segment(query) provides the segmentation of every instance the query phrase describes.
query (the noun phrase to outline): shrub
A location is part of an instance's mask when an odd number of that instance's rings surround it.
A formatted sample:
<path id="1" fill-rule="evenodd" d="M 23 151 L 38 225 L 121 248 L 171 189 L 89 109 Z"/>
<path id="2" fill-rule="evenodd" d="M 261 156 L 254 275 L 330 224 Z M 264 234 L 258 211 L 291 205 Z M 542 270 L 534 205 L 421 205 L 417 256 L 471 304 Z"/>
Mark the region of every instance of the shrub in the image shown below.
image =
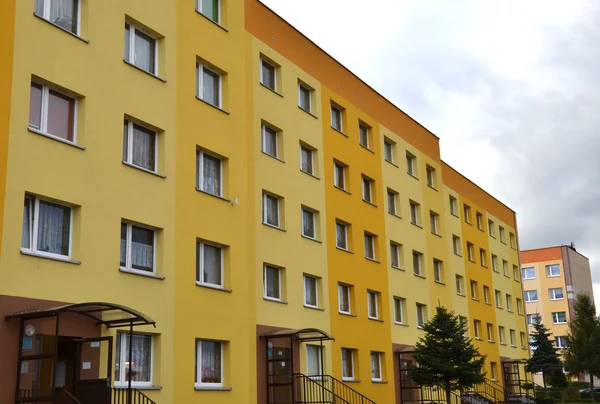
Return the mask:
<path id="1" fill-rule="evenodd" d="M 591 399 L 591 393 L 589 392 L 582 392 L 581 394 L 580 392 L 580 397 L 583 399 Z"/>
<path id="2" fill-rule="evenodd" d="M 535 404 L 555 404 L 556 402 L 554 398 L 548 397 L 544 397 L 540 396 L 535 398 Z"/>
<path id="3" fill-rule="evenodd" d="M 587 388 L 589 387 L 589 383 L 584 381 L 571 381 L 573 382 L 569 382 L 569 387 L 573 387 L 579 389 Z"/>
<path id="4" fill-rule="evenodd" d="M 569 388 L 565 388 L 562 392 L 562 395 L 563 399 L 576 399 L 580 397 L 579 389 L 575 387 L 567 387 Z"/>

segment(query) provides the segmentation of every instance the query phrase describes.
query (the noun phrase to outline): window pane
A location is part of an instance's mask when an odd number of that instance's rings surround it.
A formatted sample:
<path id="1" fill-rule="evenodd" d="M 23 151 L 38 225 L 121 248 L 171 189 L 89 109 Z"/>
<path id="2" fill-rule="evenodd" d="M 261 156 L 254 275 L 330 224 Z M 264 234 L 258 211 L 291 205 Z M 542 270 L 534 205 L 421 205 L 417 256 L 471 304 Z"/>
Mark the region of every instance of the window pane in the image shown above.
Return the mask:
<path id="1" fill-rule="evenodd" d="M 203 178 L 202 182 L 203 190 L 212 194 L 221 196 L 221 160 L 205 153 L 203 153 Z"/>
<path id="2" fill-rule="evenodd" d="M 350 311 L 349 304 L 349 289 L 347 286 L 339 285 L 338 288 L 339 310 L 343 312 L 348 312 Z"/>
<path id="3" fill-rule="evenodd" d="M 317 279 L 309 276 L 304 276 L 305 284 L 305 304 L 313 306 L 317 306 Z"/>
<path id="4" fill-rule="evenodd" d="M 335 164 L 335 185 L 340 188 L 345 189 L 344 167 L 338 164 Z"/>
<path id="5" fill-rule="evenodd" d="M 129 24 L 125 24 L 124 39 L 124 45 L 125 43 L 124 50 L 124 59 L 129 62 L 131 62 L 130 57 L 130 28 Z"/>
<path id="6" fill-rule="evenodd" d="M 42 86 L 36 83 L 31 82 L 30 91 L 30 99 L 29 122 L 29 126 L 37 129 L 41 129 L 41 118 L 42 96 Z"/>
<path id="7" fill-rule="evenodd" d="M 341 111 L 336 108 L 332 106 L 331 109 L 331 118 L 332 122 L 331 123 L 332 127 L 340 131 L 342 130 L 341 115 Z"/>
<path id="8" fill-rule="evenodd" d="M 359 125 L 359 141 L 361 145 L 367 147 L 369 146 L 368 141 L 368 128 L 365 127 L 361 125 L 360 127 Z"/>
<path id="9" fill-rule="evenodd" d="M 314 217 L 314 212 L 304 209 L 302 211 L 303 216 L 302 221 L 303 219 L 303 235 L 307 236 L 308 237 L 315 238 Z"/>
<path id="10" fill-rule="evenodd" d="M 154 248 L 154 231 L 152 230 L 135 226 L 131 226 L 131 267 L 134 269 L 153 272 Z"/>
<path id="11" fill-rule="evenodd" d="M 123 135 L 123 161 L 128 161 L 128 129 L 129 125 L 127 120 L 124 120 Z"/>
<path id="12" fill-rule="evenodd" d="M 372 375 L 372 379 L 380 379 L 381 377 L 380 360 L 379 353 L 371 353 L 371 359 Z"/>
<path id="13" fill-rule="evenodd" d="M 346 227 L 344 224 L 338 223 L 336 225 L 336 243 L 337 247 L 345 249 L 347 248 L 346 237 Z"/>
<path id="14" fill-rule="evenodd" d="M 278 198 L 268 195 L 267 194 L 265 198 L 266 208 L 266 223 L 270 224 L 274 226 L 279 226 L 278 209 Z"/>
<path id="15" fill-rule="evenodd" d="M 216 73 L 211 71 L 206 68 L 202 68 L 203 81 L 202 82 L 202 99 L 207 102 L 211 104 L 216 106 L 220 106 L 220 92 L 219 88 L 220 76 Z"/>
<path id="16" fill-rule="evenodd" d="M 222 264 L 221 260 L 222 256 L 222 248 L 206 244 L 202 244 L 203 248 L 203 275 L 202 282 L 222 286 L 221 272 Z"/>
<path id="17" fill-rule="evenodd" d="M 398 246 L 394 244 L 390 244 L 390 245 L 391 265 L 394 267 L 399 267 L 399 262 L 398 251 L 399 247 Z"/>
<path id="18" fill-rule="evenodd" d="M 377 297 L 376 293 L 372 292 L 368 292 L 369 303 L 368 307 L 369 309 L 369 317 L 371 317 L 376 318 L 378 314 L 377 311 Z"/>
<path id="19" fill-rule="evenodd" d="M 24 202 L 24 208 L 22 228 L 22 248 L 27 248 L 27 249 L 31 248 L 31 223 L 32 225 L 31 216 L 31 211 L 32 201 L 29 197 L 25 197 Z"/>
<path id="20" fill-rule="evenodd" d="M 134 48 L 134 59 L 133 64 L 143 70 L 155 74 L 155 40 L 149 36 L 136 29 L 135 31 Z"/>
<path id="21" fill-rule="evenodd" d="M 67 256 L 69 255 L 69 242 L 70 220 L 70 208 L 44 201 L 39 201 L 38 227 L 37 250 Z"/>
<path id="22" fill-rule="evenodd" d="M 44 7 L 44 0 L 35 0 L 34 5 L 34 14 L 38 16 L 43 17 Z"/>
<path id="23" fill-rule="evenodd" d="M 73 141 L 73 135 L 74 113 L 75 101 L 71 98 L 53 90 L 49 90 L 48 105 L 48 114 L 47 131 L 48 133 L 66 140 Z"/>
<path id="24" fill-rule="evenodd" d="M 133 125 L 132 154 L 132 159 L 131 163 L 140 167 L 153 171 L 155 170 L 155 132 L 135 124 Z"/>
<path id="25" fill-rule="evenodd" d="M 128 381 L 131 376 L 132 382 L 150 382 L 151 368 L 151 336 L 147 335 L 134 334 L 132 342 L 132 360 L 130 365 L 129 360 L 129 335 L 125 333 L 120 333 L 121 339 L 124 341 L 120 341 L 119 347 L 125 352 L 122 358 L 119 352 L 117 358 L 119 365 L 122 365 L 124 376 L 125 376 L 123 381 Z"/>
<path id="26" fill-rule="evenodd" d="M 78 0 L 50 0 L 50 13 L 49 20 L 63 28 L 73 33 L 77 33 Z"/>
<path id="27" fill-rule="evenodd" d="M 279 273 L 279 269 L 274 267 L 266 266 L 265 269 L 266 296 L 271 298 L 280 299 L 279 283 L 280 285 Z"/>
<path id="28" fill-rule="evenodd" d="M 200 381 L 202 383 L 222 383 L 221 354 L 221 343 L 212 341 L 201 341 L 201 354 Z"/>
<path id="29" fill-rule="evenodd" d="M 120 249 L 120 266 L 122 267 L 126 267 L 127 241 L 127 224 L 122 222 L 121 227 Z"/>
<path id="30" fill-rule="evenodd" d="M 275 130 L 267 126 L 263 126 L 263 151 L 268 154 L 272 156 L 277 157 L 277 134 Z"/>
<path id="31" fill-rule="evenodd" d="M 313 173 L 313 169 L 312 164 L 313 166 L 312 157 L 312 150 L 304 146 L 301 146 L 301 169 L 306 172 L 311 174 Z"/>
<path id="32" fill-rule="evenodd" d="M 263 60 L 261 64 L 262 64 L 262 84 L 273 90 L 275 90 L 275 68 L 265 61 Z"/>
<path id="33" fill-rule="evenodd" d="M 201 13 L 215 22 L 219 23 L 219 7 L 218 0 L 200 0 L 202 4 L 201 7 Z"/>
<path id="34" fill-rule="evenodd" d="M 373 247 L 374 241 L 373 236 L 369 235 L 365 235 L 364 237 L 365 249 L 365 256 L 369 258 L 374 258 L 374 245 Z"/>
<path id="35" fill-rule="evenodd" d="M 307 375 L 310 376 L 319 375 L 322 373 L 320 369 L 321 369 L 321 347 L 313 345 L 306 345 L 307 353 Z"/>
<path id="36" fill-rule="evenodd" d="M 299 106 L 303 109 L 310 112 L 310 90 L 307 89 L 301 86 L 299 88 Z"/>
<path id="37" fill-rule="evenodd" d="M 343 372 L 342 376 L 345 378 L 353 378 L 353 364 L 352 351 L 348 349 L 342 349 L 342 364 Z"/>

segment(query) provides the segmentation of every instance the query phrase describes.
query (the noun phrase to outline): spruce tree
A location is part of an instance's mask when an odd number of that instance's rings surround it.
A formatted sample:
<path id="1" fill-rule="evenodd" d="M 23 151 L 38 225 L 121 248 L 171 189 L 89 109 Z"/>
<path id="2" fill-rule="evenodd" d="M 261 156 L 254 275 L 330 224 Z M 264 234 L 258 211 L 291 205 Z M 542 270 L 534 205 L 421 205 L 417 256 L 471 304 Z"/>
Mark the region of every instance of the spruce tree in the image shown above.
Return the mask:
<path id="1" fill-rule="evenodd" d="M 534 325 L 534 331 L 531 336 L 532 338 L 531 346 L 532 354 L 525 367 L 526 371 L 534 373 L 541 372 L 543 377 L 544 388 L 546 392 L 546 383 L 552 374 L 556 377 L 555 371 L 560 369 L 562 373 L 562 363 L 555 347 L 553 343 L 550 339 L 550 333 L 548 329 L 543 323 L 540 316 L 536 315 Z"/>
<path id="2" fill-rule="evenodd" d="M 481 356 L 469 338 L 465 336 L 467 326 L 461 322 L 459 316 L 443 307 L 437 307 L 435 316 L 424 325 L 425 336 L 417 341 L 414 358 L 419 366 L 409 369 L 409 376 L 418 384 L 425 386 L 442 388 L 445 392 L 447 404 L 451 404 L 451 392 L 483 382 L 484 376 L 482 369 L 485 362 L 485 356 Z"/>
<path id="3" fill-rule="evenodd" d="M 600 376 L 600 321 L 597 316 L 595 304 L 591 296 L 586 293 L 577 294 L 574 306 L 574 315 L 571 319 L 569 326 L 569 332 L 566 339 L 567 347 L 564 354 L 565 362 L 565 366 L 570 374 L 581 376 L 587 374 L 589 378 L 592 399 L 594 399 L 594 376 Z"/>

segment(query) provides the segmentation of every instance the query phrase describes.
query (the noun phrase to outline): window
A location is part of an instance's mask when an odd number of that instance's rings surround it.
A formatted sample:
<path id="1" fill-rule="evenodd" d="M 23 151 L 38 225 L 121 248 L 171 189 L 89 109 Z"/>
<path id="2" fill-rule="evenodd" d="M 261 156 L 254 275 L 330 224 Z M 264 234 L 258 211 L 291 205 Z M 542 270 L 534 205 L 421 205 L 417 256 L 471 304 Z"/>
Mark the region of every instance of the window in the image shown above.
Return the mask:
<path id="1" fill-rule="evenodd" d="M 27 250 L 40 255 L 55 257 L 70 258 L 71 252 L 71 242 L 72 210 L 70 207 L 44 200 L 31 195 L 26 195 L 24 199 L 24 211 L 22 227 L 22 250 Z"/>
<path id="2" fill-rule="evenodd" d="M 266 154 L 279 159 L 279 141 L 278 130 L 262 122 L 261 128 L 262 134 L 262 151 Z"/>
<path id="3" fill-rule="evenodd" d="M 431 232 L 434 234 L 439 235 L 439 216 L 436 212 L 430 211 L 430 220 Z"/>
<path id="4" fill-rule="evenodd" d="M 387 192 L 388 206 L 388 213 L 395 215 L 399 215 L 397 213 L 397 205 L 398 193 L 388 188 Z"/>
<path id="5" fill-rule="evenodd" d="M 197 276 L 196 281 L 200 284 L 216 287 L 224 287 L 224 248 L 220 245 L 203 241 L 199 241 L 197 244 Z"/>
<path id="6" fill-rule="evenodd" d="M 511 329 L 509 330 L 510 340 L 510 344 L 512 347 L 516 347 L 516 334 L 515 330 Z"/>
<path id="7" fill-rule="evenodd" d="M 368 297 L 368 318 L 373 319 L 379 319 L 378 314 L 379 314 L 378 310 L 379 292 L 371 291 L 367 291 Z"/>
<path id="8" fill-rule="evenodd" d="M 394 297 L 394 320 L 396 324 L 405 324 L 405 319 L 404 321 L 405 316 L 404 312 L 406 304 L 406 300 L 404 298 L 398 297 Z"/>
<path id="9" fill-rule="evenodd" d="M 536 325 L 538 314 L 528 314 L 527 313 L 526 318 L 527 325 L 532 326 Z"/>
<path id="10" fill-rule="evenodd" d="M 468 205 L 464 204 L 463 207 L 465 222 L 469 224 L 471 224 L 471 209 Z"/>
<path id="11" fill-rule="evenodd" d="M 550 288 L 549 290 L 549 294 L 550 300 L 560 300 L 564 299 L 563 289 L 561 288 Z"/>
<path id="12" fill-rule="evenodd" d="M 472 243 L 468 242 L 467 243 L 468 259 L 473 262 L 474 262 L 474 247 Z"/>
<path id="13" fill-rule="evenodd" d="M 509 233 L 510 245 L 512 248 L 516 248 L 516 238 L 514 234 L 513 233 Z"/>
<path id="14" fill-rule="evenodd" d="M 281 285 L 281 281 L 282 269 L 278 267 L 272 265 L 264 264 L 264 298 L 272 300 L 280 301 L 282 300 Z"/>
<path id="15" fill-rule="evenodd" d="M 74 34 L 79 35 L 79 0 L 35 0 L 34 11 L 35 15 L 47 20 Z"/>
<path id="16" fill-rule="evenodd" d="M 494 341 L 493 334 L 493 324 L 489 323 L 487 323 L 487 334 L 488 342 L 492 342 Z"/>
<path id="17" fill-rule="evenodd" d="M 198 90 L 197 97 L 214 106 L 221 108 L 222 104 L 222 77 L 220 73 L 216 71 L 216 69 L 209 67 L 200 63 L 197 63 L 197 72 Z"/>
<path id="18" fill-rule="evenodd" d="M 394 163 L 394 153 L 395 143 L 388 139 L 389 138 L 384 138 L 384 158 L 387 162 Z"/>
<path id="19" fill-rule="evenodd" d="M 436 170 L 430 166 L 428 165 L 426 166 L 427 184 L 428 186 L 435 189 L 436 187 Z"/>
<path id="20" fill-rule="evenodd" d="M 197 188 L 207 193 L 221 197 L 223 196 L 223 162 L 221 158 L 202 150 L 197 150 Z"/>
<path id="21" fill-rule="evenodd" d="M 365 124 L 361 123 L 359 123 L 359 141 L 360 145 L 368 149 L 370 148 L 370 127 Z"/>
<path id="22" fill-rule="evenodd" d="M 415 275 L 419 276 L 423 276 L 422 273 L 422 254 L 416 251 L 413 251 L 413 270 Z"/>
<path id="23" fill-rule="evenodd" d="M 374 181 L 371 179 L 363 175 L 362 178 L 362 196 L 363 200 L 369 203 L 373 203 L 373 185 Z"/>
<path id="24" fill-rule="evenodd" d="M 116 345 L 115 378 L 115 384 L 122 385 L 126 385 L 131 377 L 132 386 L 152 386 L 153 342 L 152 335 L 135 333 L 132 336 L 132 364 L 129 363 L 129 350 L 130 344 L 128 332 L 117 332 Z"/>
<path id="25" fill-rule="evenodd" d="M 408 152 L 406 153 L 406 157 L 407 173 L 412 176 L 416 177 L 416 157 L 412 154 Z"/>
<path id="26" fill-rule="evenodd" d="M 308 275 L 304 275 L 304 305 L 309 307 L 318 308 L 318 290 L 319 278 L 312 276 Z"/>
<path id="27" fill-rule="evenodd" d="M 486 304 L 490 304 L 490 290 L 488 286 L 483 286 L 483 289 L 484 301 Z"/>
<path id="28" fill-rule="evenodd" d="M 350 290 L 351 286 L 343 284 L 338 284 L 338 295 L 339 311 L 340 313 L 349 314 L 351 313 L 350 298 Z"/>
<path id="29" fill-rule="evenodd" d="M 496 307 L 498 308 L 502 308 L 502 304 L 501 293 L 499 290 L 495 290 L 495 297 Z"/>
<path id="30" fill-rule="evenodd" d="M 492 264 L 492 268 L 494 272 L 499 273 L 498 262 L 498 258 L 496 255 L 492 254 L 491 257 Z"/>
<path id="31" fill-rule="evenodd" d="M 521 269 L 522 280 L 533 279 L 535 279 L 535 271 L 534 267 L 526 267 Z"/>
<path id="32" fill-rule="evenodd" d="M 469 331 L 468 320 L 467 318 L 463 316 L 459 316 L 459 319 L 462 326 L 464 326 L 464 332 L 463 336 L 468 339 L 470 338 Z"/>
<path id="33" fill-rule="evenodd" d="M 312 89 L 306 85 L 298 82 L 298 104 L 300 108 L 307 112 L 311 113 L 312 109 L 312 101 L 311 103 L 312 95 Z"/>
<path id="34" fill-rule="evenodd" d="M 458 216 L 458 207 L 457 209 L 458 204 L 457 200 L 455 197 L 451 196 L 449 198 L 450 213 L 455 216 Z"/>
<path id="35" fill-rule="evenodd" d="M 556 336 L 555 340 L 555 344 L 556 348 L 562 349 L 563 348 L 567 348 L 567 345 L 566 336 Z"/>
<path id="36" fill-rule="evenodd" d="M 410 201 L 410 220 L 412 224 L 419 226 L 420 224 L 420 213 L 419 215 L 420 206 L 417 202 Z"/>
<path id="37" fill-rule="evenodd" d="M 478 229 L 484 231 L 483 222 L 483 217 L 481 213 L 477 212 L 476 213 L 476 220 Z"/>
<path id="38" fill-rule="evenodd" d="M 520 337 L 521 345 L 522 349 L 526 349 L 527 348 L 526 341 L 526 336 L 524 332 L 520 332 Z"/>
<path id="39" fill-rule="evenodd" d="M 454 254 L 461 256 L 461 241 L 459 236 L 454 235 L 452 236 L 453 242 L 453 248 Z"/>
<path id="40" fill-rule="evenodd" d="M 558 264 L 554 264 L 550 265 L 546 265 L 546 273 L 547 277 L 551 277 L 560 276 L 560 265 Z"/>
<path id="41" fill-rule="evenodd" d="M 505 329 L 503 326 L 499 326 L 498 331 L 498 340 L 500 344 L 505 344 Z"/>
<path id="42" fill-rule="evenodd" d="M 125 44 L 124 59 L 129 63 L 151 74 L 156 75 L 158 74 L 158 45 L 157 40 L 146 31 L 131 24 L 125 22 Z"/>
<path id="43" fill-rule="evenodd" d="M 538 295 L 537 290 L 525 290 L 524 293 L 525 301 L 528 302 L 537 302 L 538 300 Z"/>
<path id="44" fill-rule="evenodd" d="M 316 228 L 316 218 L 317 214 L 314 210 L 307 208 L 302 208 L 302 235 L 312 239 L 316 239 L 317 235 Z"/>
<path id="45" fill-rule="evenodd" d="M 471 292 L 471 296 L 473 300 L 478 300 L 478 285 L 476 281 L 471 280 L 470 283 Z"/>
<path id="46" fill-rule="evenodd" d="M 456 275 L 456 288 L 457 294 L 462 295 L 464 295 L 464 277 L 460 275 Z"/>
<path id="47" fill-rule="evenodd" d="M 496 381 L 497 379 L 497 363 L 493 362 L 490 362 L 491 378 L 492 381 Z"/>
<path id="48" fill-rule="evenodd" d="M 196 386 L 206 386 L 223 387 L 223 343 L 218 341 L 204 340 L 196 340 Z"/>
<path id="49" fill-rule="evenodd" d="M 481 339 L 481 324 L 480 320 L 474 320 L 474 331 L 475 339 Z"/>
<path id="50" fill-rule="evenodd" d="M 311 175 L 315 175 L 314 168 L 314 156 L 315 152 L 314 149 L 306 145 L 300 144 L 300 170 Z"/>
<path id="51" fill-rule="evenodd" d="M 365 232 L 364 234 L 364 238 L 365 256 L 366 258 L 374 260 L 375 258 L 375 242 L 376 236 L 372 234 Z"/>
<path id="52" fill-rule="evenodd" d="M 502 243 L 506 243 L 505 236 L 505 229 L 501 226 L 499 226 L 499 234 L 500 240 Z"/>
<path id="53" fill-rule="evenodd" d="M 345 183 L 346 172 L 347 166 L 343 164 L 338 162 L 334 162 L 334 185 L 338 188 L 345 190 L 346 190 L 346 181 Z"/>
<path id="54" fill-rule="evenodd" d="M 490 236 L 495 238 L 495 225 L 493 220 L 488 219 L 488 231 Z"/>
<path id="55" fill-rule="evenodd" d="M 154 230 L 125 222 L 121 222 L 121 229 L 120 267 L 124 270 L 129 271 L 140 271 L 143 273 L 155 273 L 155 251 L 156 235 Z"/>
<path id="56" fill-rule="evenodd" d="M 342 122 L 342 109 L 339 107 L 335 105 L 331 104 L 331 126 L 335 129 L 341 132 L 343 131 Z"/>
<path id="57" fill-rule="evenodd" d="M 523 308 L 522 299 L 518 298 L 516 298 L 517 306 L 517 313 L 521 315 L 523 314 Z"/>
<path id="58" fill-rule="evenodd" d="M 480 248 L 480 259 L 481 265 L 485 267 L 487 266 L 486 257 L 487 253 L 486 250 Z"/>
<path id="59" fill-rule="evenodd" d="M 266 60 L 265 58 L 261 57 L 261 84 L 262 84 L 273 91 L 277 91 L 277 76 L 276 78 L 277 71 L 277 67 L 271 62 Z"/>
<path id="60" fill-rule="evenodd" d="M 508 294 L 506 294 L 506 308 L 508 312 L 513 312 L 512 296 Z"/>
<path id="61" fill-rule="evenodd" d="M 563 324 L 567 322 L 566 317 L 566 312 L 562 311 L 560 312 L 552 312 L 552 316 L 553 324 Z"/>
<path id="62" fill-rule="evenodd" d="M 434 281 L 441 283 L 443 283 L 443 266 L 442 261 L 435 259 L 433 261 L 433 267 Z"/>
<path id="63" fill-rule="evenodd" d="M 342 348 L 341 352 L 342 360 L 342 380 L 354 380 L 354 349 Z"/>
<path id="64" fill-rule="evenodd" d="M 280 227 L 280 198 L 269 193 L 263 192 L 263 223 L 276 227 Z"/>
<path id="65" fill-rule="evenodd" d="M 401 261 L 402 263 L 402 247 L 401 245 L 394 242 L 390 242 L 390 258 L 391 266 L 395 268 L 400 269 L 402 268 Z"/>
<path id="66" fill-rule="evenodd" d="M 504 276 L 509 277 L 508 262 L 505 260 L 503 260 L 503 272 Z"/>
<path id="67" fill-rule="evenodd" d="M 378 352 L 371 352 L 371 365 L 372 381 L 382 381 L 382 374 L 381 359 L 382 353 Z"/>
<path id="68" fill-rule="evenodd" d="M 338 221 L 336 223 L 336 247 L 344 250 L 348 250 L 349 249 L 348 242 L 348 225 L 345 223 Z"/>
<path id="69" fill-rule="evenodd" d="M 30 91 L 30 103 L 28 127 L 35 130 L 72 143 L 75 143 L 75 121 L 77 107 L 77 103 L 76 99 L 50 87 L 35 82 L 31 82 Z"/>
<path id="70" fill-rule="evenodd" d="M 128 120 L 124 120 L 123 160 L 127 163 L 156 173 L 157 137 L 156 132 L 148 128 Z"/>
<path id="71" fill-rule="evenodd" d="M 417 318 L 417 327 L 419 328 L 423 328 L 427 320 L 427 316 L 426 309 L 427 311 L 427 306 L 423 304 L 418 303 L 416 304 Z"/>
<path id="72" fill-rule="evenodd" d="M 306 344 L 307 362 L 307 376 L 319 376 L 324 373 L 321 368 L 322 366 L 322 347 L 317 345 Z"/>

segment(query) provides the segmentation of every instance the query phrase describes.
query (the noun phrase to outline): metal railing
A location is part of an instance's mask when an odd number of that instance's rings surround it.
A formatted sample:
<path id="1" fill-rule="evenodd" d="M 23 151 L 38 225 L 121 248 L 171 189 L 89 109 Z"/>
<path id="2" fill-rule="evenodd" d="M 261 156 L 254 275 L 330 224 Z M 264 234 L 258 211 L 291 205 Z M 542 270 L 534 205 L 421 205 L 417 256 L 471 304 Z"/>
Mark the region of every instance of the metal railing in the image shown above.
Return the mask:
<path id="1" fill-rule="evenodd" d="M 375 402 L 350 387 L 346 384 L 330 375 L 308 376 L 300 373 L 294 375 L 295 390 L 298 396 L 294 398 L 294 404 L 376 404 Z"/>
<path id="2" fill-rule="evenodd" d="M 494 403 L 501 404 L 506 401 L 506 395 L 503 386 L 484 378 L 484 381 L 467 389 L 463 389 L 460 395 L 464 398 L 471 397 L 477 402 L 473 404 L 487 404 Z"/>
<path id="3" fill-rule="evenodd" d="M 131 392 L 131 402 L 128 401 L 129 393 L 128 388 L 116 388 L 112 387 L 112 404 L 158 404 L 152 400 L 144 394 L 140 390 L 132 389 Z"/>
<path id="4" fill-rule="evenodd" d="M 69 400 L 70 399 L 71 404 L 84 404 L 74 396 L 67 390 L 65 388 L 61 388 L 60 390 L 59 388 L 59 392 L 66 396 Z M 65 401 L 60 401 L 63 402 Z"/>

